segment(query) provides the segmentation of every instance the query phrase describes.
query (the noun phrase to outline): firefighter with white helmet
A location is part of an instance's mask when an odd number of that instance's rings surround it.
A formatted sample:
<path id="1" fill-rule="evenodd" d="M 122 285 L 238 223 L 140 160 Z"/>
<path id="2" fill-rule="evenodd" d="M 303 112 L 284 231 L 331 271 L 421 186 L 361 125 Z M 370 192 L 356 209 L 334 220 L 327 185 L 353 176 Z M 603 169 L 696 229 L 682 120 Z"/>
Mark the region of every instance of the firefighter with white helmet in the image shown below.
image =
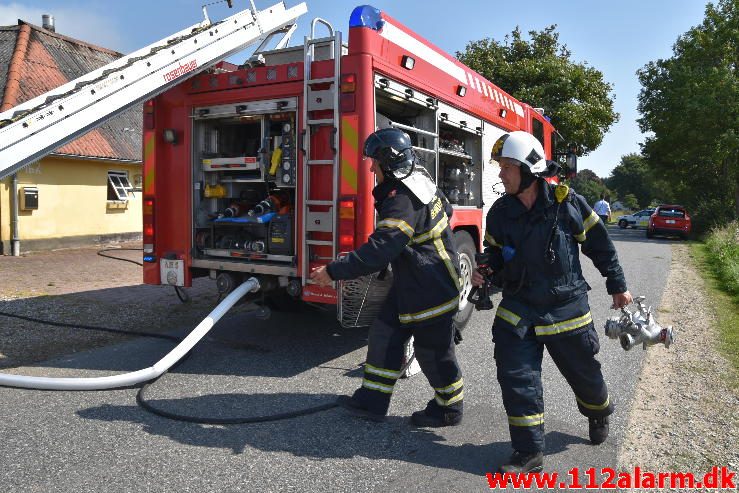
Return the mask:
<path id="1" fill-rule="evenodd" d="M 393 284 L 377 318 L 370 327 L 367 357 L 362 385 L 352 397 L 341 396 L 338 403 L 355 414 L 379 421 L 387 415 L 394 386 L 401 374 L 405 343 L 413 336 L 416 358 L 434 391 L 434 398 L 429 401 L 425 409 L 412 414 L 411 421 L 418 426 L 436 427 L 457 425 L 461 422 L 463 406 L 463 379 L 455 354 L 453 317 L 457 311 L 460 293 L 460 270 L 449 221 L 452 210 L 426 171 L 417 161 L 409 136 L 396 128 L 385 128 L 372 133 L 365 142 L 364 155 L 371 158 L 377 184 L 373 191 L 378 217 L 376 228 L 366 243 L 344 257 L 312 272 L 310 278 L 322 285 L 328 285 L 334 280 L 351 279 L 392 267 Z"/>
<path id="2" fill-rule="evenodd" d="M 578 410 L 589 419 L 589 436 L 593 444 L 603 443 L 608 434 L 608 417 L 614 410 L 596 356 L 599 345 L 586 294 L 590 288 L 582 275 L 578 245 L 605 278 L 608 293 L 612 295 L 614 308 L 620 308 L 632 302 L 615 249 L 604 225 L 582 197 L 563 185 L 551 185 L 542 178 L 556 174 L 557 164 L 546 161 L 543 146 L 532 134 L 520 130 L 505 134 L 493 145 L 492 158 L 500 164 L 500 177 L 507 193 L 494 203 L 486 217 L 485 246 L 496 281 L 504 291 L 493 322 L 494 355 L 514 452 L 508 462 L 500 467 L 501 472 L 533 472 L 543 470 L 544 414 L 541 369 L 544 346 L 574 392 Z M 484 280 L 481 273 L 474 272 L 472 285 L 481 285 Z"/>

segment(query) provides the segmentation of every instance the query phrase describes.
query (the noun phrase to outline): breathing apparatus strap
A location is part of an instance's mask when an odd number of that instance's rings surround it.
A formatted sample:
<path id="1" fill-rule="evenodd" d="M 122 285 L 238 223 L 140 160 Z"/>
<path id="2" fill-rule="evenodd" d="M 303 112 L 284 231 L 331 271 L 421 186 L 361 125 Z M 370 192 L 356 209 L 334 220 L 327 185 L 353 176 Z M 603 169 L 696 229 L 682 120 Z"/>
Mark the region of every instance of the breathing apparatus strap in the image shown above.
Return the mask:
<path id="1" fill-rule="evenodd" d="M 569 197 L 569 187 L 566 185 L 558 185 L 555 189 L 555 198 L 557 203 L 557 207 L 553 224 L 550 234 L 549 239 L 545 253 L 545 259 L 549 264 L 553 264 L 556 259 L 556 253 L 552 248 L 558 225 L 560 210 L 562 205 Z"/>

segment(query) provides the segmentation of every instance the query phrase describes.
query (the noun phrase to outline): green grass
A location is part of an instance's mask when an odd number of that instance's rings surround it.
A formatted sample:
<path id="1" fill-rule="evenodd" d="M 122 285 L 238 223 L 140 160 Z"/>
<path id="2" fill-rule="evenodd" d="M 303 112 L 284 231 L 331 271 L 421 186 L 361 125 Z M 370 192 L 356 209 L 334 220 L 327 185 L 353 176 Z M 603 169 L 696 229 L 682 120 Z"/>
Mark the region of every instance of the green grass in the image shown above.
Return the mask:
<path id="1" fill-rule="evenodd" d="M 721 350 L 733 366 L 735 371 L 732 386 L 739 388 L 739 222 L 735 221 L 726 226 L 712 230 L 706 238 L 704 243 L 695 242 L 691 244 L 691 248 L 699 267 L 699 272 L 707 281 L 710 297 L 714 300 L 720 334 Z"/>

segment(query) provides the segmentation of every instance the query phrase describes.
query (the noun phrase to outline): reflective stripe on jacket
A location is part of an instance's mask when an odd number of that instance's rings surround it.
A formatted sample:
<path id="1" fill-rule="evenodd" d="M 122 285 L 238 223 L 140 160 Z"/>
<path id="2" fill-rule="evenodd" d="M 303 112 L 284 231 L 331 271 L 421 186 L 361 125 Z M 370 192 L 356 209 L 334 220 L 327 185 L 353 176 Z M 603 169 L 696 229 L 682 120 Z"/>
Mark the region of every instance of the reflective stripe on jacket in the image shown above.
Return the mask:
<path id="1" fill-rule="evenodd" d="M 404 324 L 421 324 L 441 316 L 456 313 L 460 292 L 459 264 L 448 219 L 452 207 L 447 207 L 440 193 L 428 204 L 424 205 L 399 180 L 389 180 L 380 184 L 373 190 L 378 214 L 378 220 L 375 231 L 370 235 L 367 242 L 340 260 L 332 262 L 327 267 L 329 274 L 333 280 L 350 279 L 382 270 L 391 264 L 392 268 L 400 322 Z"/>
<path id="2" fill-rule="evenodd" d="M 487 252 L 491 254 L 491 266 L 494 271 L 502 273 L 503 297 L 536 306 L 558 305 L 587 292 L 589 287 L 582 274 L 578 245 L 605 278 L 609 295 L 626 291 L 625 279 L 613 244 L 604 225 L 582 196 L 571 191 L 561 203 L 557 202 L 554 192 L 556 186 L 539 179 L 540 190 L 534 205 L 529 211 L 515 196 L 506 195 L 497 200 L 487 214 L 485 241 Z M 548 255 L 547 251 L 550 244 L 553 255 Z"/>

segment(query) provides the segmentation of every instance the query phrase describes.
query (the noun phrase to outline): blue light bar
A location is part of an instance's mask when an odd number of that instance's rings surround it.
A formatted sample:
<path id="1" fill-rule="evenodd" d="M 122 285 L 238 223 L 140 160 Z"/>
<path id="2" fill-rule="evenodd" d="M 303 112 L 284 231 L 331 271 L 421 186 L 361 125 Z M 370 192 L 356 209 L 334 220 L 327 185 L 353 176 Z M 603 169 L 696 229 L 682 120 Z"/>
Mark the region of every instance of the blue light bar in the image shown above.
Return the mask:
<path id="1" fill-rule="evenodd" d="M 379 30 L 383 27 L 384 22 L 381 18 L 381 11 L 378 9 L 369 5 L 363 5 L 355 8 L 350 15 L 349 27 L 364 27 Z"/>
<path id="2" fill-rule="evenodd" d="M 143 261 L 148 263 L 152 263 L 156 262 L 156 256 L 152 255 L 146 255 L 143 257 Z"/>

